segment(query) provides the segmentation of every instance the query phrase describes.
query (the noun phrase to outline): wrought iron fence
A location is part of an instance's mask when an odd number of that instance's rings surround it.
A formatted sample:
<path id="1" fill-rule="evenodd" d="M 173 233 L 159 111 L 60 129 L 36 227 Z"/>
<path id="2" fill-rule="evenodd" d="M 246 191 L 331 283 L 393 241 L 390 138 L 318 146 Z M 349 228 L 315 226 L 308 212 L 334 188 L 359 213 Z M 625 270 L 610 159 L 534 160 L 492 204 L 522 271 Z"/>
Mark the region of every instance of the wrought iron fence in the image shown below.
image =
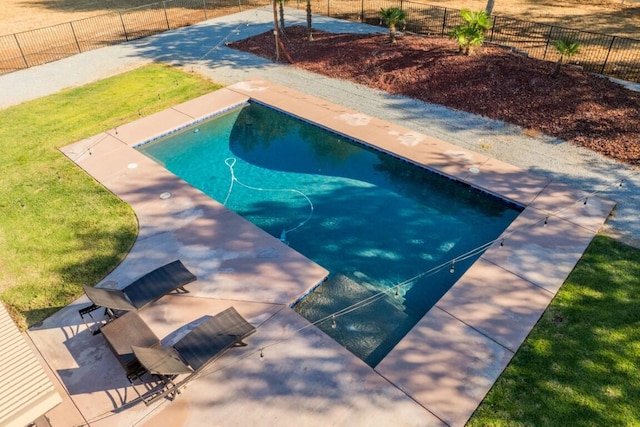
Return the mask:
<path id="1" fill-rule="evenodd" d="M 168 0 L 132 9 L 125 10 L 29 31 L 0 36 L 0 74 L 6 73 L 50 62 L 86 51 L 131 40 L 190 25 L 204 20 L 270 4 L 270 0 Z M 635 82 L 640 82 L 640 40 L 571 29 L 499 16 L 492 16 L 493 23 L 487 42 L 508 46 L 537 59 L 553 61 L 558 60 L 558 54 L 551 44 L 560 39 L 576 41 L 580 44 L 580 52 L 570 59 L 570 63 L 583 67 L 587 71 Z M 417 2 L 402 0 L 310 0 L 315 14 L 376 25 L 382 25 L 379 15 L 380 8 L 401 7 L 407 14 L 406 31 L 428 36 L 446 37 L 455 26 L 462 23 L 459 10 L 439 7 Z M 306 0 L 297 0 L 296 8 L 306 9 Z M 287 6 L 294 6 L 292 1 Z"/>
<path id="2" fill-rule="evenodd" d="M 566 28 L 500 16 L 492 15 L 492 27 L 486 41 L 510 47 L 533 58 L 556 62 L 559 58 L 559 54 L 552 44 L 556 40 L 569 40 L 580 43 L 580 52 L 566 61 L 581 67 L 586 71 L 605 75 L 624 80 L 640 83 L 640 40 Z M 323 14 L 336 18 L 354 20 L 365 23 L 383 26 L 378 12 L 383 8 L 398 7 L 406 11 L 405 31 L 428 36 L 447 37 L 454 27 L 463 23 L 459 10 L 439 7 L 423 3 L 403 0 L 312 0 L 314 13 Z M 306 0 L 297 0 L 297 7 L 301 8 L 306 7 Z"/>
<path id="3" fill-rule="evenodd" d="M 210 18 L 231 14 L 247 9 L 269 4 L 269 0 L 168 0 L 134 8 L 110 13 L 24 32 L 0 36 L 0 75 L 54 61 L 90 50 L 153 35 L 164 31 L 194 24 Z"/>
<path id="4" fill-rule="evenodd" d="M 559 53 L 551 44 L 557 40 L 569 40 L 579 43 L 580 47 L 579 53 L 571 57 L 569 62 L 582 67 L 585 71 L 611 76 L 624 80 L 640 82 L 640 40 L 626 38 L 524 21 L 496 16 L 493 20 L 494 25 L 487 41 L 513 47 L 537 59 L 555 61 L 559 60 Z"/>

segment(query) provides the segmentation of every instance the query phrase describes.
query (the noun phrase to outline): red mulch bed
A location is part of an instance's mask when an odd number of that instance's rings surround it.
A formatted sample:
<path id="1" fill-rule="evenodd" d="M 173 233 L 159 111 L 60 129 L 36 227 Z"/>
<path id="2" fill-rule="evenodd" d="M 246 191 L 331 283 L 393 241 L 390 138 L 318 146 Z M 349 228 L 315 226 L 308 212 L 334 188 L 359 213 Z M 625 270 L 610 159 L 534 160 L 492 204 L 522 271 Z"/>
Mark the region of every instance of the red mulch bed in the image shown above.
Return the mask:
<path id="1" fill-rule="evenodd" d="M 555 78 L 551 76 L 555 63 L 528 58 L 504 48 L 485 45 L 469 57 L 458 53 L 457 45 L 451 40 L 406 34 L 398 38 L 396 45 L 389 43 L 388 34 L 334 34 L 313 30 L 313 43 L 306 42 L 306 28 L 301 26 L 286 27 L 285 46 L 296 67 L 327 76 L 352 81 L 377 89 L 519 125 L 532 134 L 540 132 L 595 151 L 624 163 L 640 166 L 640 93 L 629 90 L 605 78 L 584 72 L 575 67 L 563 67 L 561 74 Z M 275 60 L 274 32 L 270 31 L 229 45 L 233 48 Z"/>

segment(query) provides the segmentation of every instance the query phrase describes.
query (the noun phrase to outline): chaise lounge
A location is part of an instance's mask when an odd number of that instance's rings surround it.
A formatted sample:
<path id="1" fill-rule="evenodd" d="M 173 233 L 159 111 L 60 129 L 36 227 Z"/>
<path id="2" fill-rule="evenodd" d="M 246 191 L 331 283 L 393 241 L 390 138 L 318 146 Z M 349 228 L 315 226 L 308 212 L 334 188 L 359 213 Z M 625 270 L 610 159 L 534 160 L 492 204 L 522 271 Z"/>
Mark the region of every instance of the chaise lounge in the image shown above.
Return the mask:
<path id="1" fill-rule="evenodd" d="M 105 314 L 112 320 L 118 317 L 118 312 L 126 312 L 139 310 L 156 301 L 165 295 L 175 291 L 188 292 L 183 286 L 196 280 L 196 276 L 187 269 L 180 260 L 175 260 L 144 275 L 122 289 L 111 289 L 83 286 L 85 293 L 93 304 L 78 311 L 88 329 L 94 334 L 100 333 L 100 329 L 92 329 L 87 322 L 85 316 L 89 316 L 95 322 L 91 313 L 101 307 L 105 309 Z"/>
<path id="2" fill-rule="evenodd" d="M 194 379 L 208 366 L 233 347 L 245 346 L 244 339 L 255 332 L 256 328 L 245 320 L 233 307 L 229 308 L 201 322 L 171 347 L 163 348 L 158 338 L 142 320 L 136 312 L 129 312 L 102 328 L 103 336 L 125 370 L 129 381 L 140 398 L 148 405 L 164 397 L 174 398 L 187 383 Z M 141 377 L 148 373 L 158 380 L 159 387 L 149 387 Z M 147 386 L 146 392 L 141 395 L 134 381 L 139 381 Z M 174 379 L 181 374 L 188 375 L 175 384 Z"/>

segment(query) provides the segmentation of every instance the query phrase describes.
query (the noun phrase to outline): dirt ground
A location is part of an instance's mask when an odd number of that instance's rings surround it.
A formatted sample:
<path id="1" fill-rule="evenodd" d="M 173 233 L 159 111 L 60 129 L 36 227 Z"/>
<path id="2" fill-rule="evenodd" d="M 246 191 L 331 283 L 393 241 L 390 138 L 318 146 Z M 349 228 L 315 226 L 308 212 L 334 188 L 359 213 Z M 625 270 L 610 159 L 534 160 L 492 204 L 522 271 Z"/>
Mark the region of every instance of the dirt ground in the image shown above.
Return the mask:
<path id="1" fill-rule="evenodd" d="M 549 2 L 537 0 L 497 0 L 493 9 L 494 14 L 578 29 L 640 39 L 640 0 L 564 0 L 560 2 Z M 0 0 L 0 36 L 34 29 L 115 11 L 137 7 L 155 2 L 153 0 Z M 486 0 L 419 0 L 420 2 L 442 7 L 457 9 L 483 10 L 486 5 Z M 335 3 L 361 1 L 359 0 L 330 0 Z M 295 7 L 293 0 L 288 6 Z"/>
<path id="2" fill-rule="evenodd" d="M 287 27 L 285 44 L 295 66 L 334 78 L 349 80 L 377 89 L 414 98 L 518 125 L 531 135 L 546 134 L 595 151 L 624 163 L 640 166 L 640 92 L 631 91 L 608 79 L 584 72 L 574 67 L 564 67 L 560 75 L 553 78 L 554 63 L 526 57 L 499 47 L 483 46 L 474 56 L 459 55 L 457 46 L 452 40 L 405 35 L 395 44 L 389 43 L 387 34 L 373 35 L 333 34 L 315 31 L 311 49 L 305 37 L 306 27 Z M 272 59 L 276 56 L 272 31 L 231 44 L 230 47 Z"/>
<path id="3" fill-rule="evenodd" d="M 35 0 L 0 0 L 0 35 L 4 35 L 31 30 L 107 13 L 117 10 L 132 8 L 155 2 L 152 0 Z"/>
<path id="4" fill-rule="evenodd" d="M 554 2 L 535 0 L 496 0 L 493 10 L 493 14 L 518 18 L 523 20 L 543 23 L 586 31 L 597 32 L 631 38 L 640 39 L 640 2 L 636 0 L 566 0 Z M 438 6 L 459 9 L 483 10 L 487 4 L 486 0 L 429 0 L 424 2 Z"/>

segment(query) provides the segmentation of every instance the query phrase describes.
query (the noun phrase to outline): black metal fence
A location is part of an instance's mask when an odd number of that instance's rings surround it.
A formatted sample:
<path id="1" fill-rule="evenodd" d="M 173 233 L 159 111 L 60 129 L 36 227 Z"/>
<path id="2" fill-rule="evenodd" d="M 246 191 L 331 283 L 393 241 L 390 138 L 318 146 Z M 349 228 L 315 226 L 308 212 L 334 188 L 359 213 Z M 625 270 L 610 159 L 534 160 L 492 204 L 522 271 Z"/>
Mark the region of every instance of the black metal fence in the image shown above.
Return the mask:
<path id="1" fill-rule="evenodd" d="M 580 51 L 567 62 L 580 66 L 586 71 L 601 74 L 628 81 L 640 82 L 640 40 L 566 28 L 551 25 L 492 15 L 492 27 L 487 36 L 487 42 L 511 47 L 534 58 L 556 62 L 559 58 L 559 54 L 552 44 L 556 40 L 570 40 L 580 43 Z M 439 7 L 417 2 L 402 0 L 362 0 L 358 1 L 312 0 L 314 13 L 325 14 L 331 17 L 352 20 L 375 25 L 382 25 L 379 15 L 380 8 L 398 7 L 406 11 L 405 31 L 428 36 L 446 37 L 454 27 L 463 23 L 459 10 Z M 304 0 L 297 0 L 299 9 L 307 6 Z"/>
<path id="2" fill-rule="evenodd" d="M 231 14 L 247 9 L 269 4 L 269 0 L 169 0 L 143 6 L 42 28 L 8 35 L 0 36 L 0 75 L 54 61 L 83 52 L 148 36 L 165 31 L 191 25 L 212 18 Z"/>
<path id="3" fill-rule="evenodd" d="M 190 25 L 204 20 L 270 4 L 270 0 L 168 0 L 133 9 L 125 10 L 39 29 L 0 37 L 0 74 L 6 73 L 53 61 L 85 51 L 152 35 L 168 30 Z M 498 16 L 492 16 L 493 24 L 487 38 L 488 42 L 508 46 L 537 59 L 555 61 L 560 57 L 552 43 L 557 39 L 571 40 L 580 43 L 580 52 L 568 61 L 588 71 L 634 82 L 640 82 L 640 40 L 578 30 Z M 439 7 L 417 2 L 402 0 L 311 0 L 313 13 L 338 18 L 382 26 L 379 15 L 380 8 L 401 7 L 407 14 L 406 31 L 428 36 L 447 37 L 450 31 L 462 22 L 459 10 Z M 297 0 L 295 6 L 292 1 L 286 4 L 305 10 L 306 0 Z"/>

